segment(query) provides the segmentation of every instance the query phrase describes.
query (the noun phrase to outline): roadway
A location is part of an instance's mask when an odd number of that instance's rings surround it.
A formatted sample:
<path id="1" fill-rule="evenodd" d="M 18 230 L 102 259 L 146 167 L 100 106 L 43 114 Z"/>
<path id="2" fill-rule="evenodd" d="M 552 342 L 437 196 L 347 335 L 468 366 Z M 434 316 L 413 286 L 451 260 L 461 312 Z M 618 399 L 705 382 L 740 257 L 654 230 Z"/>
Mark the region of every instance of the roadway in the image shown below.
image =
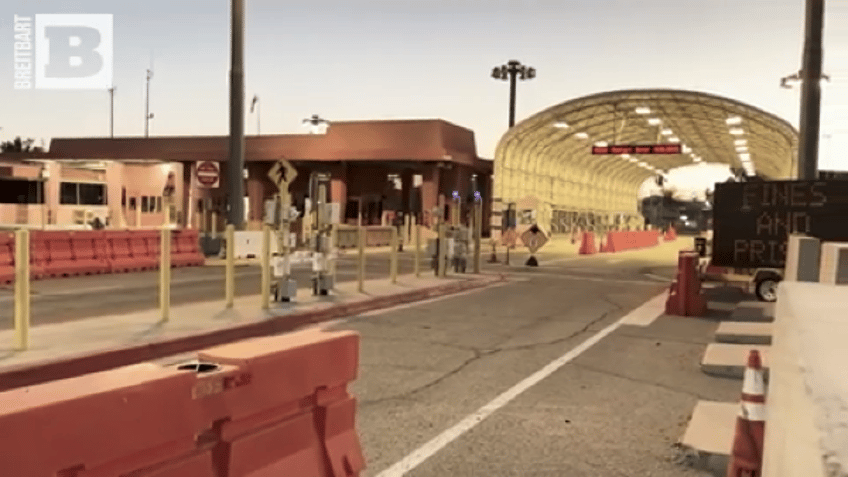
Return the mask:
<path id="1" fill-rule="evenodd" d="M 691 477 L 707 475 L 686 466 L 674 443 L 681 437 L 697 399 L 733 401 L 739 398 L 739 382 L 704 376 L 698 365 L 706 344 L 710 343 L 717 322 L 709 319 L 661 317 L 648 326 L 620 326 L 605 336 L 597 334 L 645 302 L 666 291 L 669 283 L 658 274 L 673 275 L 672 259 L 641 259 L 637 253 L 589 257 L 570 257 L 535 268 L 513 266 L 509 283 L 473 292 L 365 315 L 334 324 L 332 328 L 357 330 L 362 336 L 360 376 L 352 387 L 359 400 L 358 427 L 369 468 L 362 477 L 428 476 L 561 476 L 578 477 L 617 476 Z M 571 360 L 557 370 L 538 373 L 563 356 Z M 382 472 L 394 465 L 414 465 L 408 473 Z M 574 349 L 594 336 L 598 343 L 584 351 Z M 511 400 L 502 393 L 520 386 Z"/>

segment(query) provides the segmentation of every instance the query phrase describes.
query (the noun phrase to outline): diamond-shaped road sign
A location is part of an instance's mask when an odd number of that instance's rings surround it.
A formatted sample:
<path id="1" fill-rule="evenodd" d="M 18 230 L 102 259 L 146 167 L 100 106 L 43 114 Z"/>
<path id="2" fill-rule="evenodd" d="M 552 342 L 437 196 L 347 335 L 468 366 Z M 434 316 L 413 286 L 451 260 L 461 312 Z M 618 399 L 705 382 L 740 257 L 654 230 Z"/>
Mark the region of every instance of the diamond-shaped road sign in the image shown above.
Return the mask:
<path id="1" fill-rule="evenodd" d="M 297 175 L 296 169 L 286 160 L 280 160 L 273 165 L 267 176 L 281 189 L 293 182 Z"/>
<path id="2" fill-rule="evenodd" d="M 529 250 L 532 255 L 545 244 L 547 243 L 548 239 L 540 229 L 534 225 L 534 226 L 524 232 L 521 236 L 521 240 Z"/>

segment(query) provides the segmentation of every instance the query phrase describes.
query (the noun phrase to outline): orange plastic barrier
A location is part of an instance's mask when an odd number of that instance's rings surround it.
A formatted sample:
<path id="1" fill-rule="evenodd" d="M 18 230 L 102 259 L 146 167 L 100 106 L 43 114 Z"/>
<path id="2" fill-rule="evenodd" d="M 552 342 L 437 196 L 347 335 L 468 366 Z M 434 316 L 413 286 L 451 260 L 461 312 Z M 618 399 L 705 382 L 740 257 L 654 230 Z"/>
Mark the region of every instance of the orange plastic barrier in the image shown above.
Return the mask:
<path id="1" fill-rule="evenodd" d="M 0 284 L 11 284 L 14 280 L 15 275 L 14 266 L 14 234 L 4 232 L 0 232 Z"/>
<path id="2" fill-rule="evenodd" d="M 356 402 L 346 388 L 357 376 L 360 336 L 354 332 L 328 332 L 308 330 L 291 334 L 255 339 L 209 349 L 197 355 L 202 364 L 164 368 L 147 363 L 0 393 L 0 467 L 4 475 L 84 477 L 128 475 L 148 477 L 251 477 L 285 475 L 357 477 L 365 466 L 355 426 Z"/>
<path id="3" fill-rule="evenodd" d="M 583 237 L 579 251 L 579 254 L 588 255 L 597 253 L 594 240 L 595 237 L 593 232 L 584 232 Z"/>
<path id="4" fill-rule="evenodd" d="M 193 229 L 175 231 L 172 235 L 172 255 L 171 260 L 172 266 L 192 266 L 203 265 L 206 259 L 200 250 L 199 242 L 198 231 Z"/>
<path id="5" fill-rule="evenodd" d="M 33 231 L 30 234 L 30 274 L 31 278 L 38 279 L 43 278 L 47 276 L 47 266 L 49 262 L 49 251 L 47 241 L 47 232 Z"/>
<path id="6" fill-rule="evenodd" d="M 649 230 L 647 231 L 616 231 L 607 233 L 606 248 L 606 252 L 618 252 L 626 250 L 651 247 L 659 245 L 659 231 L 655 230 Z"/>
<path id="7" fill-rule="evenodd" d="M 98 253 L 98 248 L 95 243 L 95 234 L 87 231 L 70 232 L 71 247 L 73 251 L 76 266 L 75 271 L 79 274 L 89 275 L 107 273 L 109 270 L 108 262 L 105 257 Z"/>
<path id="8" fill-rule="evenodd" d="M 673 241 L 677 239 L 677 234 L 676 230 L 673 226 L 669 226 L 668 230 L 665 233 L 663 237 L 665 242 L 666 241 Z"/>
<path id="9" fill-rule="evenodd" d="M 706 311 L 706 302 L 701 294 L 701 281 L 697 270 L 699 257 L 696 251 L 679 251 L 678 272 L 675 280 L 670 287 L 666 305 L 665 313 L 669 315 L 686 316 L 702 316 Z"/>

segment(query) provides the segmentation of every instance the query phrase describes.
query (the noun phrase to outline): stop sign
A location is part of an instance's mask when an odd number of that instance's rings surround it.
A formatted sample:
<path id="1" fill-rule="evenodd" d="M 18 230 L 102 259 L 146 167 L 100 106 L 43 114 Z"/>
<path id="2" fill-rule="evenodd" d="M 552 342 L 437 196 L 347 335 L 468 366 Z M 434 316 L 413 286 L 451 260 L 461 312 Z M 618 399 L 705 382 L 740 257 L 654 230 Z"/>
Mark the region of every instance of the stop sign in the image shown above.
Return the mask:
<path id="1" fill-rule="evenodd" d="M 213 188 L 217 187 L 220 179 L 220 170 L 218 165 L 216 162 L 208 161 L 204 161 L 197 164 L 196 173 L 197 180 L 200 186 L 208 188 Z"/>

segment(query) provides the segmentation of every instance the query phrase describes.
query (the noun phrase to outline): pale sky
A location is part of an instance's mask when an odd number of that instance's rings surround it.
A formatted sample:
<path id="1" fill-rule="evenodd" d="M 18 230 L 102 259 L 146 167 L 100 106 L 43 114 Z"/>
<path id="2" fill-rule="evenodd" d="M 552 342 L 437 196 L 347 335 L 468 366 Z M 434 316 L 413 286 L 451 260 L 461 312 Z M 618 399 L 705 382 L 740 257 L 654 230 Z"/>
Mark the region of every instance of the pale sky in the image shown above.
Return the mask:
<path id="1" fill-rule="evenodd" d="M 537 69 L 537 78 L 518 84 L 517 120 L 562 102 L 602 91 L 635 88 L 676 88 L 714 93 L 757 106 L 798 125 L 799 91 L 779 88 L 780 79 L 800 69 L 803 40 L 804 0 L 548 0 L 322 0 L 318 1 L 246 0 L 246 101 L 259 94 L 262 134 L 304 132 L 300 121 L 316 112 L 328 120 L 441 118 L 475 131 L 479 156 L 490 158 L 507 125 L 509 83 L 490 78 L 491 68 L 514 58 Z M 153 58 L 154 77 L 151 83 L 151 135 L 226 135 L 228 131 L 229 0 L 149 0 L 142 2 L 116 2 L 112 0 L 4 0 L 0 8 L 0 52 L 0 140 L 20 136 L 41 138 L 109 135 L 109 94 L 105 91 L 23 91 L 12 89 L 13 16 L 41 13 L 113 13 L 115 41 L 116 135 L 143 135 L 145 71 Z M 832 77 L 823 98 L 820 169 L 848 170 L 848 124 L 848 0 L 826 0 L 824 71 Z M 246 118 L 246 134 L 256 133 L 256 114 Z"/>

